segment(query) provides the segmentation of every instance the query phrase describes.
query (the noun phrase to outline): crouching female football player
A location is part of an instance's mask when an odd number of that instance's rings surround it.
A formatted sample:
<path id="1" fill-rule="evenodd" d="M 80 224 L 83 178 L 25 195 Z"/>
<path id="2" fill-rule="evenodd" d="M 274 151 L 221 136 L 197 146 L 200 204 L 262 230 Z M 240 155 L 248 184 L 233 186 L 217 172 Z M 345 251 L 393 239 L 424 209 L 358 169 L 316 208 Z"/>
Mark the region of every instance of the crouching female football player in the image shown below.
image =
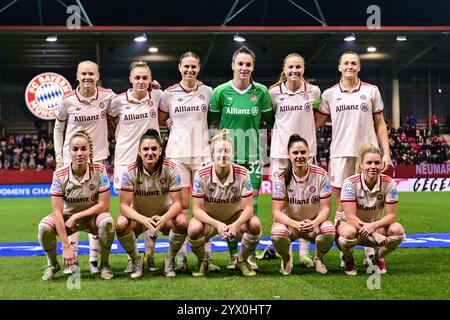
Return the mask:
<path id="1" fill-rule="evenodd" d="M 335 238 L 335 229 L 329 218 L 331 206 L 331 190 L 326 171 L 319 167 L 308 163 L 309 156 L 308 145 L 305 139 L 294 133 L 289 139 L 287 148 L 289 157 L 288 167 L 274 172 L 272 176 L 273 186 L 273 204 L 272 209 L 274 221 L 271 231 L 271 238 L 276 251 L 282 258 L 280 272 L 284 275 L 289 275 L 292 271 L 292 257 L 289 251 L 291 243 L 300 237 L 316 244 L 316 248 L 314 260 L 315 268 L 318 273 L 324 274 L 328 272 L 323 262 L 324 255 L 330 250 Z"/>
<path id="2" fill-rule="evenodd" d="M 61 167 L 54 172 L 51 190 L 52 213 L 41 220 L 38 229 L 38 235 L 39 241 L 46 254 L 48 261 L 48 265 L 42 277 L 43 280 L 51 280 L 60 268 L 57 258 L 56 247 L 56 235 L 58 235 L 62 243 L 64 266 L 77 266 L 77 256 L 68 239 L 69 235 L 79 231 L 85 231 L 98 236 L 101 249 L 101 262 L 100 271 L 102 279 L 111 279 L 113 275 L 108 263 L 111 246 L 114 239 L 114 225 L 112 217 L 108 212 L 110 204 L 110 185 L 104 165 L 93 162 L 93 148 L 91 136 L 83 129 L 75 132 L 72 136 L 69 143 L 69 153 L 72 160 L 70 164 Z"/>
<path id="3" fill-rule="evenodd" d="M 356 167 L 358 174 L 351 176 L 344 181 L 341 193 L 341 200 L 344 212 L 344 216 L 338 221 L 337 232 L 339 237 L 337 243 L 344 255 L 345 265 L 345 273 L 349 275 L 356 275 L 357 271 L 355 267 L 353 256 L 353 250 L 357 244 L 375 248 L 375 254 L 372 260 L 372 264 L 379 267 L 379 273 L 386 273 L 385 256 L 399 247 L 405 236 L 405 231 L 402 225 L 396 222 L 398 202 L 398 195 L 395 182 L 390 177 L 380 173 L 383 167 L 382 156 L 378 148 L 371 144 L 367 144 L 362 146 L 359 152 Z M 382 214 L 386 207 L 386 215 Z"/>
<path id="4" fill-rule="evenodd" d="M 245 167 L 232 163 L 234 151 L 232 139 L 227 136 L 227 130 L 225 129 L 211 140 L 211 151 L 214 163 L 207 165 L 196 172 L 193 185 L 193 217 L 189 223 L 187 240 L 198 260 L 198 264 L 192 275 L 197 276 L 204 276 L 209 264 L 205 254 L 204 244 L 217 234 L 224 240 L 242 240 L 242 245 L 237 258 L 236 267 L 240 269 L 244 276 L 255 276 L 256 272 L 252 270 L 247 260 L 252 250 L 255 249 L 260 239 L 261 229 L 261 222 L 253 213 L 253 191 L 249 172 Z"/>
<path id="5" fill-rule="evenodd" d="M 135 279 L 142 276 L 143 263 L 137 249 L 135 237 L 149 229 L 155 238 L 160 230 L 164 235 L 168 234 L 170 243 L 168 253 L 165 259 L 164 274 L 168 277 L 176 276 L 174 269 L 174 258 L 185 240 L 188 222 L 185 214 L 181 214 L 182 207 L 181 200 L 181 181 L 177 167 L 174 162 L 165 159 L 162 143 L 158 132 L 154 129 L 149 129 L 140 139 L 137 160 L 128 166 L 122 177 L 120 196 L 120 215 L 117 220 L 116 230 L 119 241 L 132 260 L 133 271 L 130 276 Z"/>

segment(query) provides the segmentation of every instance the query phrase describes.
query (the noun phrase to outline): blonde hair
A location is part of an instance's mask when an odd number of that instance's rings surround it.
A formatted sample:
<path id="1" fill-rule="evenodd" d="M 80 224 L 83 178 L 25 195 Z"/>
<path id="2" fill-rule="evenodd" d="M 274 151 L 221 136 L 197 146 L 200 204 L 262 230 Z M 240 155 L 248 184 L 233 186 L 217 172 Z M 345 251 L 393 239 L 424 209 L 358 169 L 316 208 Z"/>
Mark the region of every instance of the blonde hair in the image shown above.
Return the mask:
<path id="1" fill-rule="evenodd" d="M 283 64 L 283 68 L 280 74 L 280 76 L 278 82 L 273 85 L 278 85 L 285 82 L 287 79 L 287 78 L 284 72 L 284 68 L 288 59 L 292 57 L 296 57 L 300 59 L 303 63 L 304 66 L 305 64 L 304 58 L 299 54 L 297 53 L 289 53 L 284 59 Z"/>
<path id="2" fill-rule="evenodd" d="M 93 163 L 94 147 L 92 139 L 89 134 L 85 129 L 81 128 L 79 128 L 72 136 L 70 139 L 69 144 L 75 138 L 80 137 L 85 139 L 88 141 L 90 154 L 89 159 L 89 161 L 92 165 Z"/>
<path id="3" fill-rule="evenodd" d="M 344 55 L 351 54 L 357 56 L 359 65 L 361 65 L 361 60 L 359 56 L 356 52 L 352 51 L 347 51 L 343 53 L 340 57 L 338 61 L 338 65 L 340 65 L 343 57 Z"/>
<path id="4" fill-rule="evenodd" d="M 86 63 L 91 64 L 95 66 L 97 70 L 97 73 L 99 73 L 99 68 L 98 64 L 90 60 L 86 60 L 79 62 L 77 66 L 77 74 L 79 70 L 79 68 L 81 65 Z"/>
<path id="5" fill-rule="evenodd" d="M 214 152 L 214 148 L 216 143 L 222 141 L 226 141 L 230 143 L 233 147 L 233 142 L 232 138 L 228 136 L 229 132 L 229 130 L 224 128 L 225 129 L 223 129 L 211 139 L 210 145 L 211 149 L 211 154 L 215 153 Z"/>
<path id="6" fill-rule="evenodd" d="M 130 68 L 130 76 L 131 76 L 134 69 L 140 67 L 146 68 L 149 72 L 151 75 L 151 71 L 150 68 L 147 64 L 146 62 L 139 60 L 140 61 L 135 61 L 131 63 Z"/>
<path id="7" fill-rule="evenodd" d="M 371 143 L 366 143 L 368 144 L 365 144 L 359 149 L 358 156 L 355 167 L 355 172 L 360 173 L 361 171 L 361 165 L 363 161 L 364 157 L 367 153 L 376 153 L 380 155 L 381 158 L 382 156 L 382 154 L 378 147 L 377 147 Z"/>
<path id="8" fill-rule="evenodd" d="M 187 57 L 191 57 L 197 60 L 199 65 L 201 65 L 199 56 L 194 52 L 190 51 L 184 53 L 180 56 L 179 61 L 179 65 L 181 65 L 183 59 Z"/>

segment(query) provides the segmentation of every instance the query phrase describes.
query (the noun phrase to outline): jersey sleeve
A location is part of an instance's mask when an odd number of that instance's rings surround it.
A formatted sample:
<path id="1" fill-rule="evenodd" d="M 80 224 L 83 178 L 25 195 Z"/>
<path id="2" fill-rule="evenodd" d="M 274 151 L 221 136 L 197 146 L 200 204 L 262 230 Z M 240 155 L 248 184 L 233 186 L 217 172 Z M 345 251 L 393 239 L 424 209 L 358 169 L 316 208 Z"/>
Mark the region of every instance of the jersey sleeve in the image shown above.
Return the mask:
<path id="1" fill-rule="evenodd" d="M 181 179 L 180 175 L 179 170 L 176 166 L 171 172 L 171 177 L 170 181 L 169 190 L 171 192 L 176 192 L 181 190 Z"/>
<path id="2" fill-rule="evenodd" d="M 323 114 L 328 115 L 330 114 L 330 107 L 328 97 L 328 93 L 326 90 L 322 95 L 320 99 L 320 104 L 317 111 Z"/>
<path id="3" fill-rule="evenodd" d="M 210 104 L 209 111 L 212 112 L 216 113 L 221 112 L 222 108 L 221 102 L 220 101 L 221 91 L 222 91 L 219 86 L 218 88 L 214 89 L 212 94 Z"/>
<path id="4" fill-rule="evenodd" d="M 283 171 L 278 171 L 273 174 L 272 179 L 272 199 L 275 200 L 283 201 L 285 198 L 286 194 L 286 190 L 284 180 L 282 177 L 283 173 Z"/>
<path id="5" fill-rule="evenodd" d="M 320 191 L 320 198 L 323 199 L 327 198 L 331 196 L 331 188 L 329 179 L 327 175 L 323 175 L 321 182 Z"/>
<path id="6" fill-rule="evenodd" d="M 128 191 L 133 191 L 134 189 L 134 173 L 131 172 L 127 170 L 123 174 L 121 184 L 121 190 Z"/>
<path id="7" fill-rule="evenodd" d="M 169 103 L 171 94 L 169 92 L 165 91 L 161 93 L 159 106 L 159 110 L 163 111 L 161 112 L 169 113 Z"/>
<path id="8" fill-rule="evenodd" d="M 107 191 L 110 189 L 110 184 L 106 170 L 106 168 L 102 168 L 104 169 L 100 172 L 100 176 L 99 193 L 101 193 Z"/>
<path id="9" fill-rule="evenodd" d="M 341 202 L 356 202 L 356 188 L 355 186 L 350 180 L 346 179 L 345 178 L 341 191 Z"/>
<path id="10" fill-rule="evenodd" d="M 393 204 L 398 203 L 398 192 L 397 190 L 395 181 L 391 181 L 389 184 L 388 188 L 387 186 L 387 191 L 385 197 L 385 203 L 388 204 Z"/>
<path id="11" fill-rule="evenodd" d="M 263 119 L 266 123 L 268 126 L 272 126 L 274 124 L 275 116 L 274 110 L 272 109 L 272 105 L 270 95 L 268 89 L 265 87 L 263 87 L 262 94 L 261 115 Z"/>
<path id="12" fill-rule="evenodd" d="M 243 180 L 242 187 L 241 191 L 242 189 L 241 197 L 244 198 L 248 197 L 252 195 L 253 195 L 253 187 L 250 180 L 250 174 L 247 174 Z"/>
<path id="13" fill-rule="evenodd" d="M 119 98 L 116 98 L 112 100 L 107 109 L 107 112 L 110 116 L 115 117 L 119 116 L 121 112 L 120 108 L 121 106 L 121 102 L 120 104 Z"/>
<path id="14" fill-rule="evenodd" d="M 63 188 L 62 181 L 57 178 L 55 174 L 53 174 L 52 184 L 50 188 L 50 192 L 51 196 L 62 197 L 63 195 Z"/>
<path id="15" fill-rule="evenodd" d="M 372 103 L 372 112 L 375 113 L 379 113 L 383 111 L 384 109 L 384 103 L 379 90 L 378 87 L 375 87 L 374 91 L 374 95 Z"/>
<path id="16" fill-rule="evenodd" d="M 197 171 L 195 175 L 192 190 L 192 196 L 196 198 L 203 198 L 205 197 L 204 186 L 203 180 L 200 177 L 198 171 Z"/>

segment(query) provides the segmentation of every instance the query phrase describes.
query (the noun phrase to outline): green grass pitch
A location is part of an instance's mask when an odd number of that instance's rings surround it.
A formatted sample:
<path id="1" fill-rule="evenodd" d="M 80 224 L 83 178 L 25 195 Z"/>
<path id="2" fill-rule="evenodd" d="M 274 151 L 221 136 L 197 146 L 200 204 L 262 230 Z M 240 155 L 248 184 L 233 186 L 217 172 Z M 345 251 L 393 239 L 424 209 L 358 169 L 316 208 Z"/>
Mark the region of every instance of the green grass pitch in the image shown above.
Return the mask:
<path id="1" fill-rule="evenodd" d="M 81 274 L 80 289 L 71 289 L 67 284 L 67 277 L 60 272 L 53 281 L 45 282 L 40 279 L 46 260 L 45 256 L 27 257 L 0 257 L 0 299 L 149 299 L 172 300 L 223 299 L 244 300 L 347 299 L 377 300 L 382 299 L 449 299 L 450 277 L 450 250 L 446 248 L 421 248 L 397 250 L 386 258 L 388 273 L 382 276 L 380 282 L 380 289 L 369 289 L 367 283 L 370 276 L 362 266 L 363 250 L 355 250 L 355 257 L 359 274 L 355 277 L 346 276 L 339 266 L 338 250 L 333 250 L 324 258 L 329 271 L 325 277 L 298 265 L 294 267 L 293 275 L 284 278 L 278 271 L 279 259 L 259 261 L 260 270 L 255 278 L 246 279 L 238 271 L 226 270 L 229 253 L 223 252 L 213 253 L 213 257 L 217 264 L 222 267 L 222 271 L 215 273 L 208 273 L 205 278 L 195 278 L 189 273 L 179 273 L 173 280 L 163 276 L 162 269 L 164 253 L 157 253 L 156 258 L 160 271 L 155 273 L 145 272 L 141 279 L 133 280 L 123 273 L 126 257 L 122 254 L 111 255 L 111 264 L 115 277 L 110 281 L 101 280 L 99 276 L 89 275 L 87 264 L 87 255 L 80 256 Z M 441 233 L 450 232 L 450 198 L 447 192 L 438 193 L 400 193 L 400 200 L 398 221 L 405 226 L 407 233 Z M 25 242 L 37 241 L 37 226 L 40 219 L 50 212 L 50 199 L 2 199 L 0 203 L 1 228 L 0 242 Z M 259 199 L 259 213 L 263 226 L 263 236 L 268 237 L 271 223 L 271 195 L 261 195 Z M 118 214 L 118 197 L 113 197 L 111 204 L 111 212 L 115 218 Z M 195 266 L 196 258 L 189 252 L 188 259 L 190 270 Z M 87 240 L 86 234 L 82 234 L 81 239 Z"/>

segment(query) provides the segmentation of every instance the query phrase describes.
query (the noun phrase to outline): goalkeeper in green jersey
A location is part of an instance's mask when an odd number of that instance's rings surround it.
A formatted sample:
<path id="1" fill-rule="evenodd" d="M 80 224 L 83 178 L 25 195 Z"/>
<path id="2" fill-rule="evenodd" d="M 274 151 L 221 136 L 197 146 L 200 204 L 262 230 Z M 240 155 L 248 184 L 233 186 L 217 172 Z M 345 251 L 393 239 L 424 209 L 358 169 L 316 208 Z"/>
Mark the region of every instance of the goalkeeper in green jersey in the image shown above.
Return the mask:
<path id="1" fill-rule="evenodd" d="M 234 138 L 234 157 L 233 162 L 245 166 L 250 172 L 254 192 L 253 203 L 254 214 L 257 215 L 257 205 L 258 195 L 262 179 L 262 168 L 260 144 L 260 132 L 261 118 L 270 127 L 274 121 L 274 115 L 268 90 L 264 85 L 254 82 L 251 77 L 255 64 L 255 54 L 248 48 L 244 46 L 234 52 L 231 65 L 233 72 L 233 79 L 215 88 L 211 99 L 208 117 L 208 124 L 216 123 L 219 129 L 227 128 Z M 228 244 L 230 252 L 230 263 L 227 268 L 236 269 L 238 242 L 232 239 Z M 254 270 L 258 269 L 254 251 L 247 260 Z"/>

